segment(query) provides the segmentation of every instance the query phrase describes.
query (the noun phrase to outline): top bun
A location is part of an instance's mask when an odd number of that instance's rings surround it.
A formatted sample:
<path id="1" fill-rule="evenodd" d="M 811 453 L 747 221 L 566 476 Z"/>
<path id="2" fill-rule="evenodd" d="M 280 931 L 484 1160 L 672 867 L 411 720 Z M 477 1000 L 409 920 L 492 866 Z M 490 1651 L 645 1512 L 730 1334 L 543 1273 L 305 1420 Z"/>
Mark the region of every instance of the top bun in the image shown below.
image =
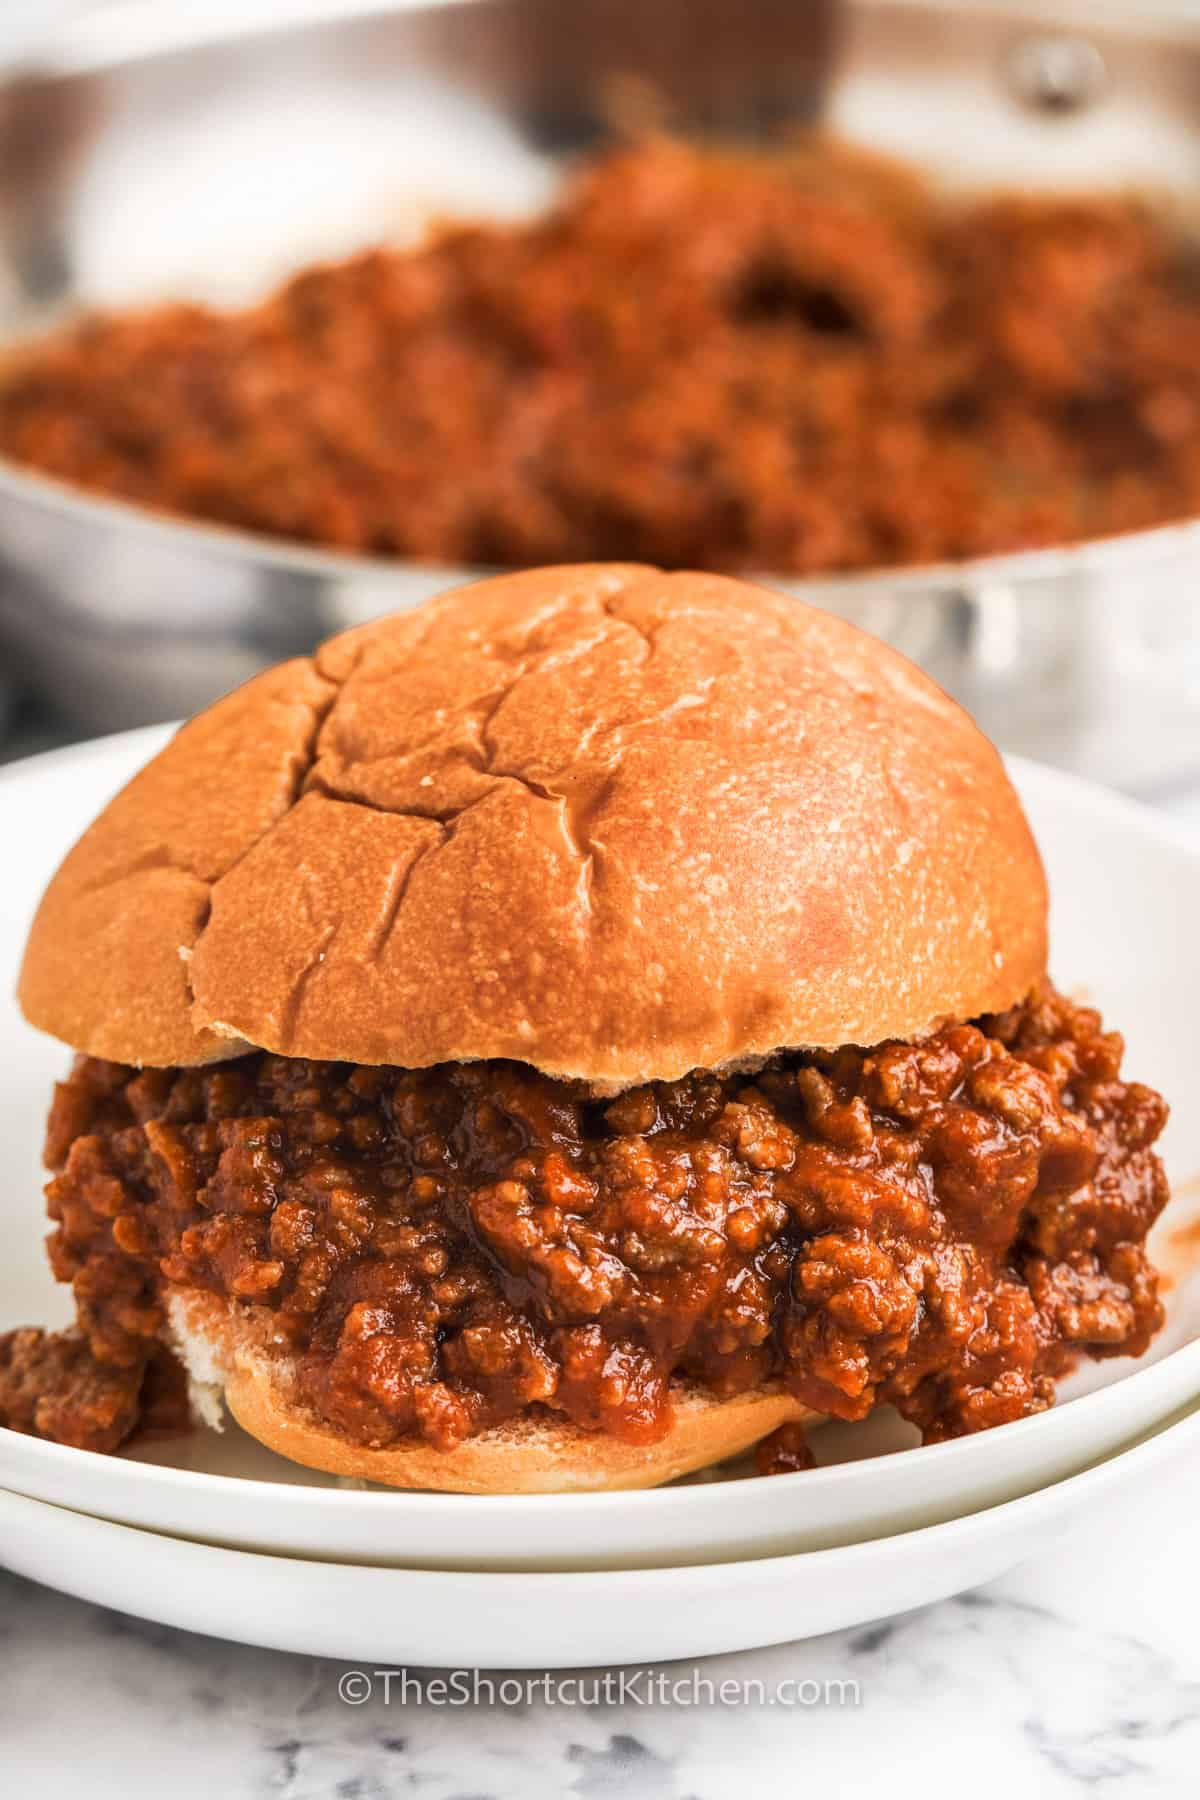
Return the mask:
<path id="1" fill-rule="evenodd" d="M 291 1056 L 404 1066 L 504 1056 L 611 1087 L 763 1058 L 776 1049 L 920 1038 L 948 1018 L 968 1018 L 1017 1003 L 1045 970 L 1047 897 L 1038 852 L 997 753 L 959 707 L 902 656 L 841 620 L 785 597 L 718 576 L 602 565 L 544 569 L 483 582 L 332 639 L 315 656 L 267 671 L 186 725 L 98 817 L 55 874 L 32 927 L 18 991 L 29 1021 L 93 1055 L 138 1065 L 191 1065 L 259 1047 Z"/>

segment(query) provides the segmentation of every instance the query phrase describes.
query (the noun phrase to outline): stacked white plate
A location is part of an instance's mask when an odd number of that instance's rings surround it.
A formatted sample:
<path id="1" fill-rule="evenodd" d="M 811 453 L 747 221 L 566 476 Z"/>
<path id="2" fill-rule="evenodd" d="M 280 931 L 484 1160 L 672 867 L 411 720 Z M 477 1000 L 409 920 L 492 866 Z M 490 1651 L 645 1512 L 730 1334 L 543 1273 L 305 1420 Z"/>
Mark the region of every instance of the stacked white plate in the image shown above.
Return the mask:
<path id="1" fill-rule="evenodd" d="M 700 1480 L 649 1493 L 485 1498 L 350 1489 L 273 1456 L 231 1426 L 107 1459 L 0 1432 L 0 1564 L 91 1600 L 178 1626 L 274 1647 L 389 1664 L 564 1666 L 690 1656 L 792 1639 L 900 1611 L 989 1579 L 1047 1544 L 1126 1483 L 1153 1479 L 1170 1458 L 1200 1451 L 1200 1117 L 1200 955 L 1200 851 L 1149 813 L 1069 778 L 1026 765 L 1014 771 L 1047 861 L 1053 899 L 1054 970 L 1060 984 L 1094 999 L 1128 1039 L 1127 1069 L 1175 1102 L 1163 1149 L 1176 1193 L 1154 1241 L 1166 1282 L 1167 1326 L 1146 1359 L 1092 1365 L 1064 1384 L 1054 1411 L 968 1440 L 920 1449 L 890 1415 L 814 1434 L 819 1469 L 787 1477 Z M 138 733 L 37 759 L 0 776 L 0 841 L 22 847 L 0 891 L 0 982 L 10 992 L 30 913 L 57 858 L 113 790 L 158 746 L 159 732 Z M 1 1014 L 0 1162 L 7 1196 L 0 1324 L 64 1320 L 68 1309 L 43 1266 L 38 1150 L 48 1095 L 66 1054 L 26 1028 L 9 1002 Z"/>

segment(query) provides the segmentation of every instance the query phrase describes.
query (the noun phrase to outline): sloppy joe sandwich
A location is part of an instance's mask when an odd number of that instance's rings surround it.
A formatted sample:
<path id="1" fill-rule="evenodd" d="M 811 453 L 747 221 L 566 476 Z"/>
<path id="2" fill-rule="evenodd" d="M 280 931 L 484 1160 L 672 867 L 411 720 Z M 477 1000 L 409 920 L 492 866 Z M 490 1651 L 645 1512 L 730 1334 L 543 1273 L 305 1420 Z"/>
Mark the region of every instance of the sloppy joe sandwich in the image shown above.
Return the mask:
<path id="1" fill-rule="evenodd" d="M 246 1430 L 298 1463 L 391 1485 L 485 1492 L 650 1486 L 754 1447 L 763 1471 L 806 1465 L 805 1422 L 895 1406 L 929 1442 L 1040 1412 L 1076 1359 L 1141 1353 L 1163 1317 L 1144 1241 L 1168 1194 L 1153 1146 L 1167 1115 L 1159 1096 L 1121 1076 L 1122 1040 L 1048 981 L 1045 877 L 1027 822 L 997 753 L 964 712 L 903 657 L 835 617 L 727 578 L 600 564 L 546 569 L 488 581 L 346 634 L 255 679 L 186 725 L 101 814 L 52 879 L 33 925 L 19 985 L 25 1016 L 78 1052 L 51 1105 L 46 1151 L 53 1269 L 75 1291 L 75 1329 L 0 1337 L 0 1422 L 88 1448 L 113 1449 L 167 1406 L 178 1357 L 202 1406 L 219 1394 Z"/>

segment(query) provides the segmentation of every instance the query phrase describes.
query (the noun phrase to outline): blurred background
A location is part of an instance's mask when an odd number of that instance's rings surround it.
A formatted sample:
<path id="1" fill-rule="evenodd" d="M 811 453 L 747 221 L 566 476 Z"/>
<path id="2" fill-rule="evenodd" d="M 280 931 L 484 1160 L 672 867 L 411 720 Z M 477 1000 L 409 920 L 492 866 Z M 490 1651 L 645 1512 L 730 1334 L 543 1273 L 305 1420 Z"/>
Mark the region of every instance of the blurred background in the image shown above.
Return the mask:
<path id="1" fill-rule="evenodd" d="M 189 712 L 263 666 L 346 626 L 502 564 L 614 555 L 759 574 L 890 638 L 956 693 L 1000 743 L 1200 817 L 1200 10 L 1187 0 L 1140 5 L 954 0 L 366 0 L 6 2 L 0 22 L 0 758 Z"/>

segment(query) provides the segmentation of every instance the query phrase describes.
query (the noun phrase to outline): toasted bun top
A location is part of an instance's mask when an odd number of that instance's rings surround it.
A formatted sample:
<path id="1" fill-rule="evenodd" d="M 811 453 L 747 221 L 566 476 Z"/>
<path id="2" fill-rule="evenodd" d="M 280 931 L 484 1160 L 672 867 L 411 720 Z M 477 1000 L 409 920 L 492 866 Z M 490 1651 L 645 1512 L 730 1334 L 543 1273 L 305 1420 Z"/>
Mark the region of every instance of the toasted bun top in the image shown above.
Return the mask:
<path id="1" fill-rule="evenodd" d="M 487 581 L 332 639 L 316 656 L 271 669 L 197 717 L 114 799 L 66 858 L 44 897 L 27 946 L 19 997 L 30 1021 L 91 1054 L 135 1064 L 192 1064 L 257 1046 L 295 1056 L 416 1066 L 457 1059 L 515 1057 L 548 1072 L 619 1085 L 762 1056 L 782 1046 L 868 1045 L 1016 1003 L 1045 969 L 1047 900 L 1037 848 L 996 752 L 958 705 L 900 655 L 833 616 L 729 578 L 606 565 L 544 569 Z"/>

